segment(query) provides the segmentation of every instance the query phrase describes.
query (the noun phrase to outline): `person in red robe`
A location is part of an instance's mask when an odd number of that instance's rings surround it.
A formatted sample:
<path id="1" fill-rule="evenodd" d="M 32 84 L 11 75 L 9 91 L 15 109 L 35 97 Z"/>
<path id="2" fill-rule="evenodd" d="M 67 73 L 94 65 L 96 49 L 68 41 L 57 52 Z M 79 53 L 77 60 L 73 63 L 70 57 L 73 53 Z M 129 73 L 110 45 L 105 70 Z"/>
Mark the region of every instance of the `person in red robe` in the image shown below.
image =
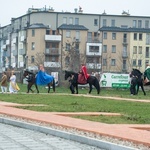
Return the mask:
<path id="1" fill-rule="evenodd" d="M 81 68 L 80 72 L 83 74 L 85 79 L 87 80 L 89 76 L 88 72 L 87 74 L 87 69 L 85 65 L 83 64 L 81 64 Z"/>
<path id="2" fill-rule="evenodd" d="M 91 76 L 87 73 L 87 69 L 85 65 L 83 64 L 81 64 L 81 68 L 79 72 L 78 78 L 78 82 L 81 84 L 86 84 L 87 82 L 88 77 Z"/>

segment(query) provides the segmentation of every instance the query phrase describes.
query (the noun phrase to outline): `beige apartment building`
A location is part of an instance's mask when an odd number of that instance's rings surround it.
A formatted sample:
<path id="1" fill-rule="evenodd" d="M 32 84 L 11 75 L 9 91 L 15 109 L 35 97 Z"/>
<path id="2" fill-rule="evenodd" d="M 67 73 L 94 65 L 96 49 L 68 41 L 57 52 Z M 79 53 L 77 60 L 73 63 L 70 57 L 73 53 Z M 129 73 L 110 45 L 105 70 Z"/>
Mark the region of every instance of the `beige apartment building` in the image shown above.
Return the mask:
<path id="1" fill-rule="evenodd" d="M 87 14 L 77 9 L 73 13 L 69 12 L 56 12 L 50 8 L 46 8 L 40 9 L 30 8 L 27 13 L 17 18 L 12 18 L 10 24 L 0 28 L 0 66 L 1 70 L 13 69 L 20 70 L 27 68 L 32 69 L 38 69 L 38 64 L 43 63 L 45 67 L 51 71 L 73 70 L 78 71 L 81 63 L 85 63 L 88 69 L 89 73 L 93 72 L 111 72 L 128 73 L 134 67 L 140 69 L 142 72 L 145 68 L 145 64 L 150 62 L 150 17 L 146 16 L 132 16 L 128 13 L 124 12 L 120 15 L 109 15 L 105 13 L 99 14 Z"/>

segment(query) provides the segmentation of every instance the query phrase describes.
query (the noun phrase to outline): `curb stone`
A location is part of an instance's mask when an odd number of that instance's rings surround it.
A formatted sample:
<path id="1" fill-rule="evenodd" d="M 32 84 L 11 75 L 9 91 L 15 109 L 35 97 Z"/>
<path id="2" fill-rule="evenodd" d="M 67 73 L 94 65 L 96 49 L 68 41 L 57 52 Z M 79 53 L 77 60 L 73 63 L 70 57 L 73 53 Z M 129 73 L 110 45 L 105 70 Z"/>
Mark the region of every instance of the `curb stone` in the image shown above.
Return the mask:
<path id="1" fill-rule="evenodd" d="M 93 138 L 86 137 L 84 136 L 78 135 L 71 133 L 54 129 L 33 124 L 19 121 L 5 118 L 4 117 L 0 117 L 0 123 L 2 123 L 19 127 L 23 128 L 40 132 L 47 134 L 48 134 L 59 137 L 69 140 L 70 140 L 81 143 L 86 144 L 92 146 L 99 147 L 97 148 L 102 148 L 106 150 L 137 150 L 137 149 L 129 147 L 116 144 L 109 142 L 104 141 L 95 139 Z"/>

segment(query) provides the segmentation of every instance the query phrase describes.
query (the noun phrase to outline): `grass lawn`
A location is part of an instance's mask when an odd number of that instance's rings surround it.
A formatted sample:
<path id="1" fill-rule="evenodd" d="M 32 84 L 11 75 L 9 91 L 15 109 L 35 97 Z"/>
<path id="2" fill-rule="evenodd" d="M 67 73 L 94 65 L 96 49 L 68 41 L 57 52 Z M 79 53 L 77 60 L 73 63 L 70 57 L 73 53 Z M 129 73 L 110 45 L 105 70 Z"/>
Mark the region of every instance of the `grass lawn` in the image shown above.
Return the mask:
<path id="1" fill-rule="evenodd" d="M 53 112 L 105 112 L 120 113 L 123 115 L 121 116 L 113 116 L 115 117 L 109 116 L 111 117 L 101 115 L 99 116 L 75 116 L 75 117 L 83 119 L 107 123 L 121 123 L 150 124 L 150 103 L 133 102 L 129 101 L 124 101 L 114 100 L 99 98 L 95 98 L 80 96 L 75 96 L 70 94 L 70 91 L 68 88 L 56 87 L 56 94 L 51 92 L 52 93 L 46 94 L 42 94 L 47 92 L 47 88 L 46 90 L 45 87 L 39 87 L 40 92 L 41 94 L 25 94 L 21 92 L 26 92 L 26 85 L 21 85 L 20 83 L 20 89 L 21 89 L 18 94 L 1 94 L 0 97 L 0 101 L 4 101 L 25 104 L 43 104 L 46 106 L 23 106 L 20 108 L 38 111 Z M 147 91 L 147 95 L 145 97 L 141 91 L 140 90 L 139 95 L 135 96 L 130 96 L 130 94 L 129 89 L 122 90 L 116 89 L 102 89 L 100 95 L 101 96 L 106 96 L 113 97 L 115 96 L 125 98 L 141 99 L 145 99 L 150 100 L 150 92 Z M 79 89 L 79 93 L 82 94 L 86 94 L 88 91 L 88 89 Z M 95 88 L 92 93 L 92 95 L 97 95 Z M 63 95 L 63 93 L 69 93 L 68 95 Z"/>

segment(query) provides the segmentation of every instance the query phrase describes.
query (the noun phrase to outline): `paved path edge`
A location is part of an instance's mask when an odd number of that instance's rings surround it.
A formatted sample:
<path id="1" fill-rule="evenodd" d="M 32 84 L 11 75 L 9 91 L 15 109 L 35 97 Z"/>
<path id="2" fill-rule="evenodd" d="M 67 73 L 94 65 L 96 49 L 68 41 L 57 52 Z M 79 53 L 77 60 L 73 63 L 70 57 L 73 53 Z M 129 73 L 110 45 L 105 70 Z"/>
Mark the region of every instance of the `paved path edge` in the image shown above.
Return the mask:
<path id="1" fill-rule="evenodd" d="M 102 148 L 108 150 L 135 150 L 135 148 L 133 148 L 116 144 L 109 142 L 104 141 L 95 139 L 93 138 L 86 137 L 84 136 L 78 135 L 71 133 L 54 129 L 47 127 L 45 127 L 29 123 L 23 122 L 16 120 L 6 118 L 2 117 L 0 117 L 0 123 L 11 125 L 18 127 L 19 127 L 23 128 L 40 132 L 47 134 L 48 134 L 59 137 L 69 140 L 75 141 L 78 142 L 92 146 L 99 147 L 97 148 Z"/>

